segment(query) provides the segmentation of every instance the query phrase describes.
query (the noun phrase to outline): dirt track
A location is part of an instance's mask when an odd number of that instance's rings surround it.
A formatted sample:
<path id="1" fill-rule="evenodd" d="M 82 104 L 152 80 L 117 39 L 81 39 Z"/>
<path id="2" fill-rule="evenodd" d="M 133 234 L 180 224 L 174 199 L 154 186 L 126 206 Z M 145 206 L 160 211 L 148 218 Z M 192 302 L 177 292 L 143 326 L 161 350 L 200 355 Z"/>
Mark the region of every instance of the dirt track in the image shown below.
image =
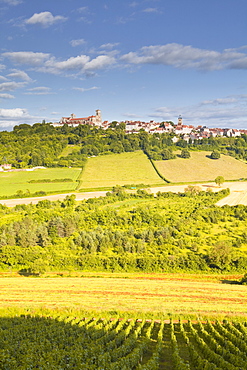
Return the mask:
<path id="1" fill-rule="evenodd" d="M 58 194 L 45 196 L 41 197 L 23 198 L 14 199 L 0 200 L 0 203 L 9 207 L 13 207 L 16 205 L 24 204 L 28 204 L 32 203 L 33 204 L 37 204 L 39 201 L 46 200 L 54 201 L 59 200 L 63 200 L 66 196 L 74 194 L 76 195 L 76 200 L 80 201 L 81 200 L 98 197 L 106 195 L 106 191 L 98 191 L 96 192 L 75 193 Z"/>
<path id="2" fill-rule="evenodd" d="M 210 189 L 214 192 L 220 191 L 220 190 L 228 188 L 230 189 L 230 195 L 222 199 L 218 202 L 217 201 L 216 205 L 221 206 L 226 205 L 226 204 L 231 206 L 239 204 L 246 205 L 247 205 L 247 182 L 243 182 L 239 181 L 237 182 L 226 182 L 220 187 L 213 183 L 207 183 L 197 184 L 195 185 L 200 187 L 204 190 Z M 151 192 L 155 194 L 159 191 L 163 192 L 166 191 L 179 192 L 183 192 L 184 190 L 188 185 L 176 185 L 174 186 L 170 186 L 157 188 L 153 188 L 152 187 Z"/>
<path id="3" fill-rule="evenodd" d="M 222 206 L 226 204 L 231 205 L 235 205 L 240 204 L 247 205 L 247 182 L 237 182 L 226 182 L 220 187 L 211 182 L 212 183 L 208 183 L 194 184 L 204 190 L 210 189 L 214 192 L 227 188 L 230 188 L 230 195 L 225 198 L 221 200 L 217 203 L 218 206 Z M 106 191 L 98 191 L 96 192 L 72 193 L 50 195 L 42 197 L 24 198 L 12 199 L 4 200 L 0 200 L 0 203 L 9 207 L 13 207 L 20 204 L 36 204 L 40 201 L 45 199 L 53 201 L 59 200 L 63 200 L 67 195 L 76 194 L 76 200 L 78 201 L 86 199 L 98 197 L 106 195 Z M 188 185 L 176 185 L 166 186 L 160 187 L 150 188 L 151 193 L 155 194 L 160 191 L 161 192 L 169 192 L 169 191 L 177 193 L 180 192 L 184 192 L 184 190 Z"/>

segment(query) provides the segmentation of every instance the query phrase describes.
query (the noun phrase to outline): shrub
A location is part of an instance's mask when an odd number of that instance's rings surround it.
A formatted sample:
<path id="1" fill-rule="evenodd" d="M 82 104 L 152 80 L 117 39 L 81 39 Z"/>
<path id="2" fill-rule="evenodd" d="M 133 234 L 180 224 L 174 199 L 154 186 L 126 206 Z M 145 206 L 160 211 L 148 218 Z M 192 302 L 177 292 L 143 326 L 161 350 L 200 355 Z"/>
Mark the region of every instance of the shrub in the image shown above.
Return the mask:
<path id="1" fill-rule="evenodd" d="M 220 157 L 220 152 L 215 150 L 215 151 L 212 152 L 210 156 L 211 159 L 219 159 Z"/>
<path id="2" fill-rule="evenodd" d="M 186 158 L 184 159 L 190 158 L 190 153 L 187 149 L 183 149 L 181 152 L 181 156 L 180 154 L 181 158 Z"/>

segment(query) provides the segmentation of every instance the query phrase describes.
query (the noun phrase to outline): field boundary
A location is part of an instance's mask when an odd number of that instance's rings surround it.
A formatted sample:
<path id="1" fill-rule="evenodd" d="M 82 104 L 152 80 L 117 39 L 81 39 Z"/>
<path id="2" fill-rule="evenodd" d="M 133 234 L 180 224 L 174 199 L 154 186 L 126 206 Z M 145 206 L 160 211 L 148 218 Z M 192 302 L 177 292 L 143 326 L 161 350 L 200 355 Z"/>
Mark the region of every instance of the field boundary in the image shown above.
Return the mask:
<path id="1" fill-rule="evenodd" d="M 85 165 L 82 169 L 81 167 L 81 170 L 78 176 L 76 181 L 78 182 L 77 187 L 76 185 L 75 191 L 78 191 L 79 190 L 81 186 L 82 180 L 81 180 L 83 172 Z"/>
<path id="2" fill-rule="evenodd" d="M 148 153 L 144 151 L 144 154 L 146 154 L 154 169 L 160 178 L 166 182 L 167 183 L 172 183 L 164 177 L 160 172 L 156 166 L 153 160 L 148 154 Z"/>

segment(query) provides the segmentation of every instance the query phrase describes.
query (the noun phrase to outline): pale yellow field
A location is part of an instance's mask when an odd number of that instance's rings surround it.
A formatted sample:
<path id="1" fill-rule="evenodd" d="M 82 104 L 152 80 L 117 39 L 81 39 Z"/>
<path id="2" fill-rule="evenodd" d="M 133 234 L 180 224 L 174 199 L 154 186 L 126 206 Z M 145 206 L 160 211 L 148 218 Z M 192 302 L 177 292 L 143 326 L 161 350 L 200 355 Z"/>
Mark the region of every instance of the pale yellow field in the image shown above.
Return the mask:
<path id="1" fill-rule="evenodd" d="M 85 310 L 108 311 L 151 312 L 159 312 L 179 314 L 185 314 L 241 316 L 247 315 L 247 301 L 246 286 L 227 284 L 223 284 L 217 281 L 197 280 L 192 278 L 183 279 L 181 274 L 167 275 L 160 276 L 150 275 L 146 277 L 126 278 L 89 277 L 59 278 L 0 278 L 0 304 L 1 308 L 14 307 L 22 308 L 26 307 L 35 308 L 39 307 L 54 308 L 76 308 Z"/>
<path id="2" fill-rule="evenodd" d="M 220 206 L 227 205 L 225 204 L 232 206 L 239 205 L 237 204 L 247 205 L 247 182 L 235 182 L 233 183 L 226 183 L 225 182 L 224 187 L 229 187 L 230 189 L 230 195 L 218 201 L 216 205 Z"/>
<path id="3" fill-rule="evenodd" d="M 204 152 L 190 152 L 192 156 L 188 159 L 178 158 L 172 160 L 162 161 L 155 161 L 155 164 L 162 175 L 168 180 L 172 182 L 182 182 L 205 181 L 213 181 L 218 176 L 223 176 L 227 180 L 234 180 L 242 178 L 247 178 L 247 164 L 237 160 L 232 157 L 221 154 L 221 158 L 217 160 L 213 160 L 207 157 L 211 152 Z"/>
<path id="4" fill-rule="evenodd" d="M 113 154 L 89 158 L 86 164 L 81 177 L 81 189 L 96 188 L 112 187 L 116 185 L 137 184 L 148 184 L 146 185 L 160 184 L 165 183 L 158 175 L 145 154 L 141 151 L 136 151 L 136 152 Z"/>

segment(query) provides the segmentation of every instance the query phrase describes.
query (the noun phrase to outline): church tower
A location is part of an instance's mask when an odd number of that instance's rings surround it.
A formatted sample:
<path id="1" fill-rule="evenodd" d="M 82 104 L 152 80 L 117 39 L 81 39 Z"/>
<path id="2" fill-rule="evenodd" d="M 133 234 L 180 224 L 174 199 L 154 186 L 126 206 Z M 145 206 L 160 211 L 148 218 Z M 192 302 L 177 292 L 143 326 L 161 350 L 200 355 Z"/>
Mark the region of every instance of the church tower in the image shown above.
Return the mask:
<path id="1" fill-rule="evenodd" d="M 183 124 L 182 116 L 180 115 L 179 114 L 178 120 L 178 124 L 179 126 Z"/>
<path id="2" fill-rule="evenodd" d="M 103 124 L 102 123 L 101 110 L 97 109 L 96 112 L 96 123 L 99 125 Z"/>

